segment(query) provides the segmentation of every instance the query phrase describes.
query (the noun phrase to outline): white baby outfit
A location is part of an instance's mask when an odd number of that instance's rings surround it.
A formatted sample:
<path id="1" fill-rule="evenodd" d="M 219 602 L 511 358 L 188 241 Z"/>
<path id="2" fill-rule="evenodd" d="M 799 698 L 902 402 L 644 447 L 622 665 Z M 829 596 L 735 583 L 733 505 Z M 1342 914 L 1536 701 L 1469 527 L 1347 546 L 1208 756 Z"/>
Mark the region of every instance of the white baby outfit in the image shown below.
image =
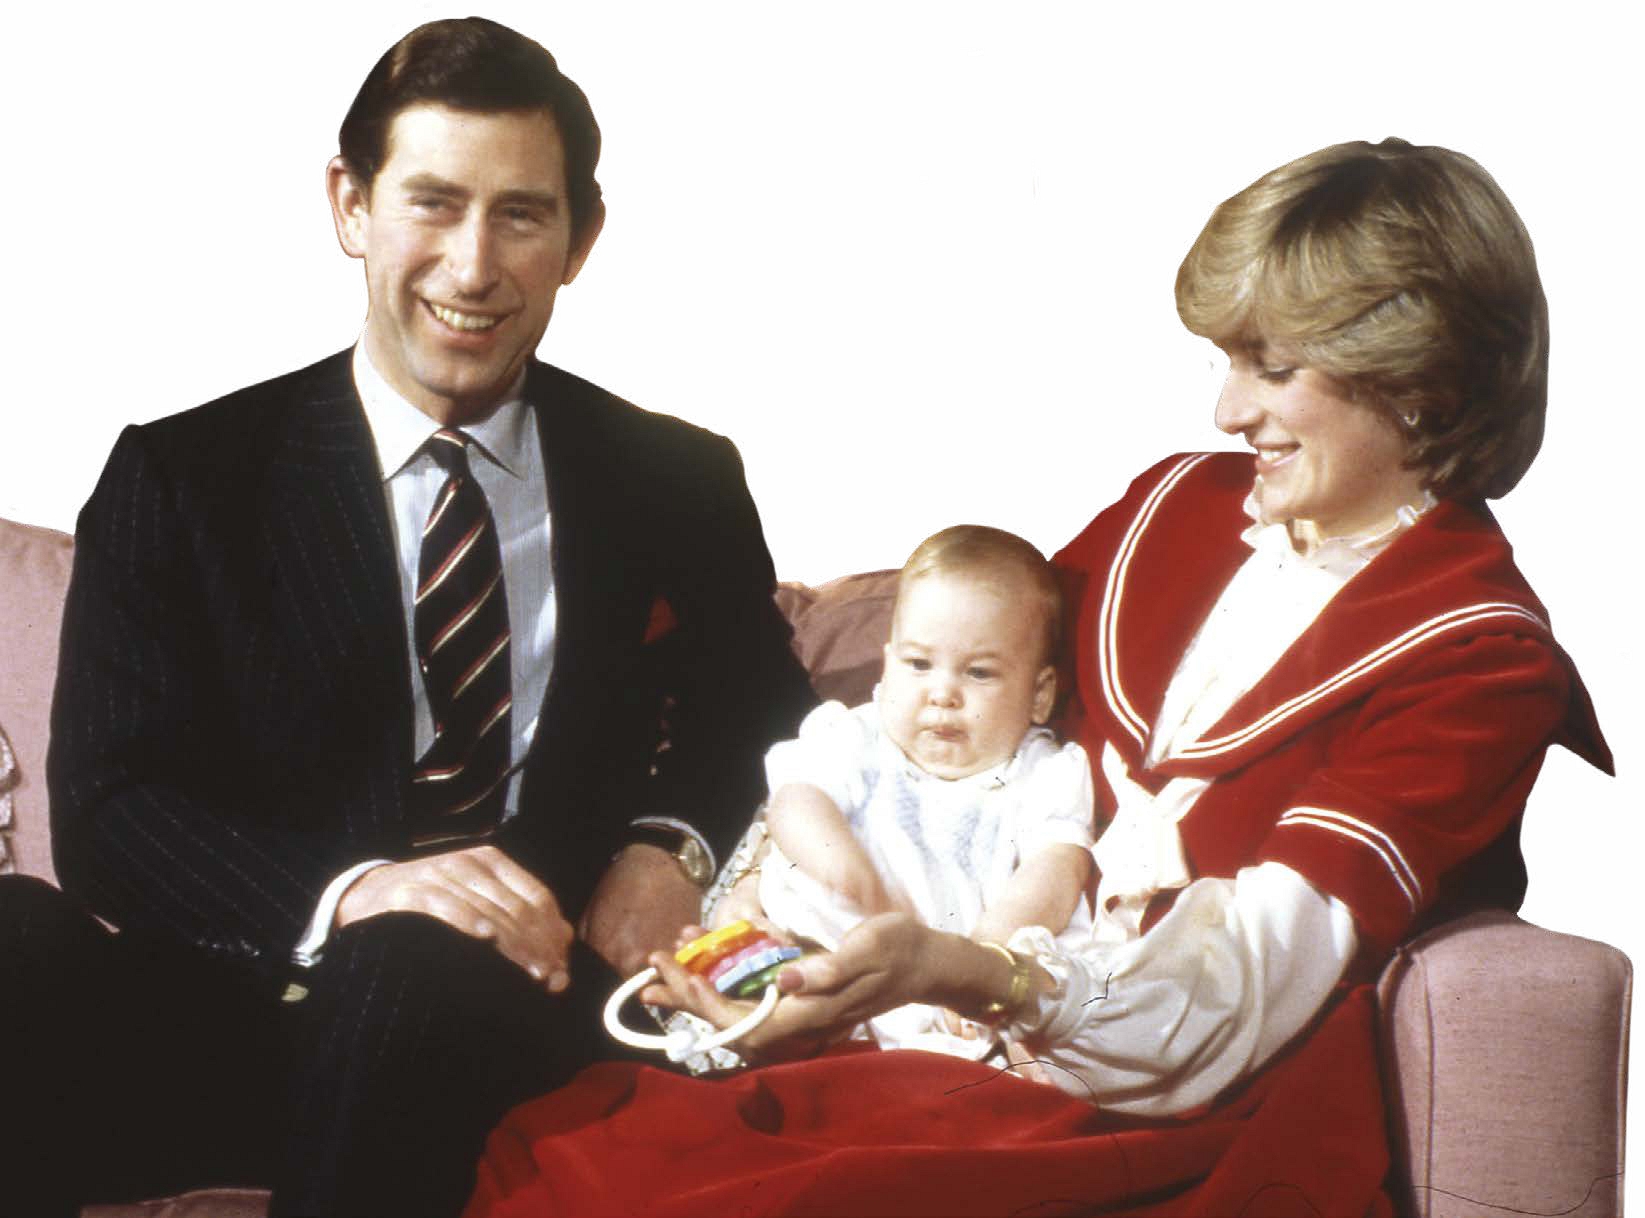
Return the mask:
<path id="1" fill-rule="evenodd" d="M 839 808 L 889 890 L 902 893 L 928 926 L 967 935 L 1025 857 L 1056 843 L 1088 848 L 1093 844 L 1093 792 L 1088 757 L 1078 744 L 1058 745 L 1049 730 L 1031 728 L 1010 760 L 957 781 L 932 777 L 913 764 L 883 730 L 876 700 L 850 710 L 838 702 L 824 703 L 805 718 L 797 739 L 775 745 L 766 756 L 769 790 L 802 783 L 822 790 Z M 773 844 L 759 872 L 759 898 L 767 917 L 785 930 L 831 949 L 863 915 L 838 894 L 805 874 Z M 868 1028 L 882 1048 L 918 1048 L 981 1059 L 994 1047 L 992 1037 L 962 1038 L 946 1031 L 937 1008 L 911 1004 L 874 1018 Z M 1072 944 L 1090 940 L 1090 916 L 1083 899 L 1067 928 L 1057 928 Z"/>

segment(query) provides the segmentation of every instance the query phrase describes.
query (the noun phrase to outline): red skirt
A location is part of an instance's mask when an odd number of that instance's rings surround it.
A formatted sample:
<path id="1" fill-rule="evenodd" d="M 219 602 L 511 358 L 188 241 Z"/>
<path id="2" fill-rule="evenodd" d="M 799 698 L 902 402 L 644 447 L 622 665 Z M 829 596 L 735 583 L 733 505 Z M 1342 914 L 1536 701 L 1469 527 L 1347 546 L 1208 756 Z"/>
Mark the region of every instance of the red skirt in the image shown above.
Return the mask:
<path id="1" fill-rule="evenodd" d="M 1370 990 L 1362 987 L 1336 1006 L 1304 1042 L 1282 1057 L 1235 1097 L 1191 1118 L 1144 1121 L 1103 1112 L 1062 1092 L 968 1061 L 915 1051 L 850 1050 L 707 1081 L 626 1063 L 592 1066 L 566 1087 L 519 1107 L 493 1132 L 465 1218 L 827 1218 L 1110 1215 L 1218 1218 L 1385 1218 L 1393 1212 L 1382 1190 L 1388 1159 Z"/>

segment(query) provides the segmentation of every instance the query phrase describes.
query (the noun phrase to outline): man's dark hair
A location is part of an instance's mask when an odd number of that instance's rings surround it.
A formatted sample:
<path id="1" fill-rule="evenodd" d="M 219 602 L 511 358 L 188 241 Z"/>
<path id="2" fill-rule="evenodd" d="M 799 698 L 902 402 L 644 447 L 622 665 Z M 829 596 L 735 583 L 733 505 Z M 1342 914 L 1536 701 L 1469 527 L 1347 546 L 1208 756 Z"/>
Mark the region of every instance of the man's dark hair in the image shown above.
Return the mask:
<path id="1" fill-rule="evenodd" d="M 368 74 L 338 131 L 340 154 L 354 180 L 368 193 L 388 154 L 387 141 L 392 122 L 399 113 L 417 104 L 432 103 L 477 113 L 547 111 L 554 118 L 564 146 L 572 232 L 580 233 L 597 211 L 601 193 L 595 174 L 600 148 L 600 132 L 583 90 L 560 71 L 552 55 L 536 42 L 503 25 L 481 17 L 438 20 L 414 29 L 387 51 Z"/>

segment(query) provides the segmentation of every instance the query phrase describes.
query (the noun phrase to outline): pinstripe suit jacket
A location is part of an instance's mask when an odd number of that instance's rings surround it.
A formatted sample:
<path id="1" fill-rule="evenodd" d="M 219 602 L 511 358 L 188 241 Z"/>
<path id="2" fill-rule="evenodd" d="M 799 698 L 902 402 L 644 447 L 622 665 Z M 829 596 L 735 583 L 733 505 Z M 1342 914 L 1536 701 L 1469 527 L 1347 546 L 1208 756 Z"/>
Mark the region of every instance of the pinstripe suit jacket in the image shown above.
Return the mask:
<path id="1" fill-rule="evenodd" d="M 81 518 L 66 612 L 48 766 L 56 866 L 64 886 L 125 931 L 198 948 L 278 977 L 326 882 L 354 860 L 406 853 L 413 710 L 397 569 L 381 473 L 344 354 L 170 418 L 124 431 Z M 538 413 L 548 475 L 558 616 L 554 672 L 522 779 L 519 811 L 500 844 L 543 878 L 573 921 L 633 815 L 654 811 L 691 819 L 722 849 L 734 840 L 764 789 L 759 757 L 768 741 L 789 733 L 813 700 L 772 597 L 774 574 L 733 446 L 679 420 L 647 413 L 555 368 L 533 362 L 525 395 Z"/>

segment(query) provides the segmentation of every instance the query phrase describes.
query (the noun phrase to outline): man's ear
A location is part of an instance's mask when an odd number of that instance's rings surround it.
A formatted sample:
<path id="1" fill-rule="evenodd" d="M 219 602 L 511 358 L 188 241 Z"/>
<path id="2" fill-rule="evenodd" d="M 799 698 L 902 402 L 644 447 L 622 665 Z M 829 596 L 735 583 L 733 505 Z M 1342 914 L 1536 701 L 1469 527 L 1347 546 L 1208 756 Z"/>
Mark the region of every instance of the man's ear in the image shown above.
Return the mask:
<path id="1" fill-rule="evenodd" d="M 366 234 L 369 223 L 369 197 L 367 191 L 362 188 L 342 157 L 337 155 L 328 163 L 326 171 L 326 186 L 338 241 L 345 253 L 354 258 L 364 258 L 366 249 Z"/>
<path id="2" fill-rule="evenodd" d="M 1057 684 L 1056 670 L 1054 666 L 1047 665 L 1036 675 L 1031 715 L 1033 724 L 1044 725 L 1049 721 L 1054 707 Z"/>
<path id="3" fill-rule="evenodd" d="M 575 238 L 575 243 L 568 253 L 566 267 L 562 280 L 562 286 L 571 284 L 579 274 L 603 228 L 606 212 L 603 199 L 597 199 L 590 213 L 585 219 Z"/>

